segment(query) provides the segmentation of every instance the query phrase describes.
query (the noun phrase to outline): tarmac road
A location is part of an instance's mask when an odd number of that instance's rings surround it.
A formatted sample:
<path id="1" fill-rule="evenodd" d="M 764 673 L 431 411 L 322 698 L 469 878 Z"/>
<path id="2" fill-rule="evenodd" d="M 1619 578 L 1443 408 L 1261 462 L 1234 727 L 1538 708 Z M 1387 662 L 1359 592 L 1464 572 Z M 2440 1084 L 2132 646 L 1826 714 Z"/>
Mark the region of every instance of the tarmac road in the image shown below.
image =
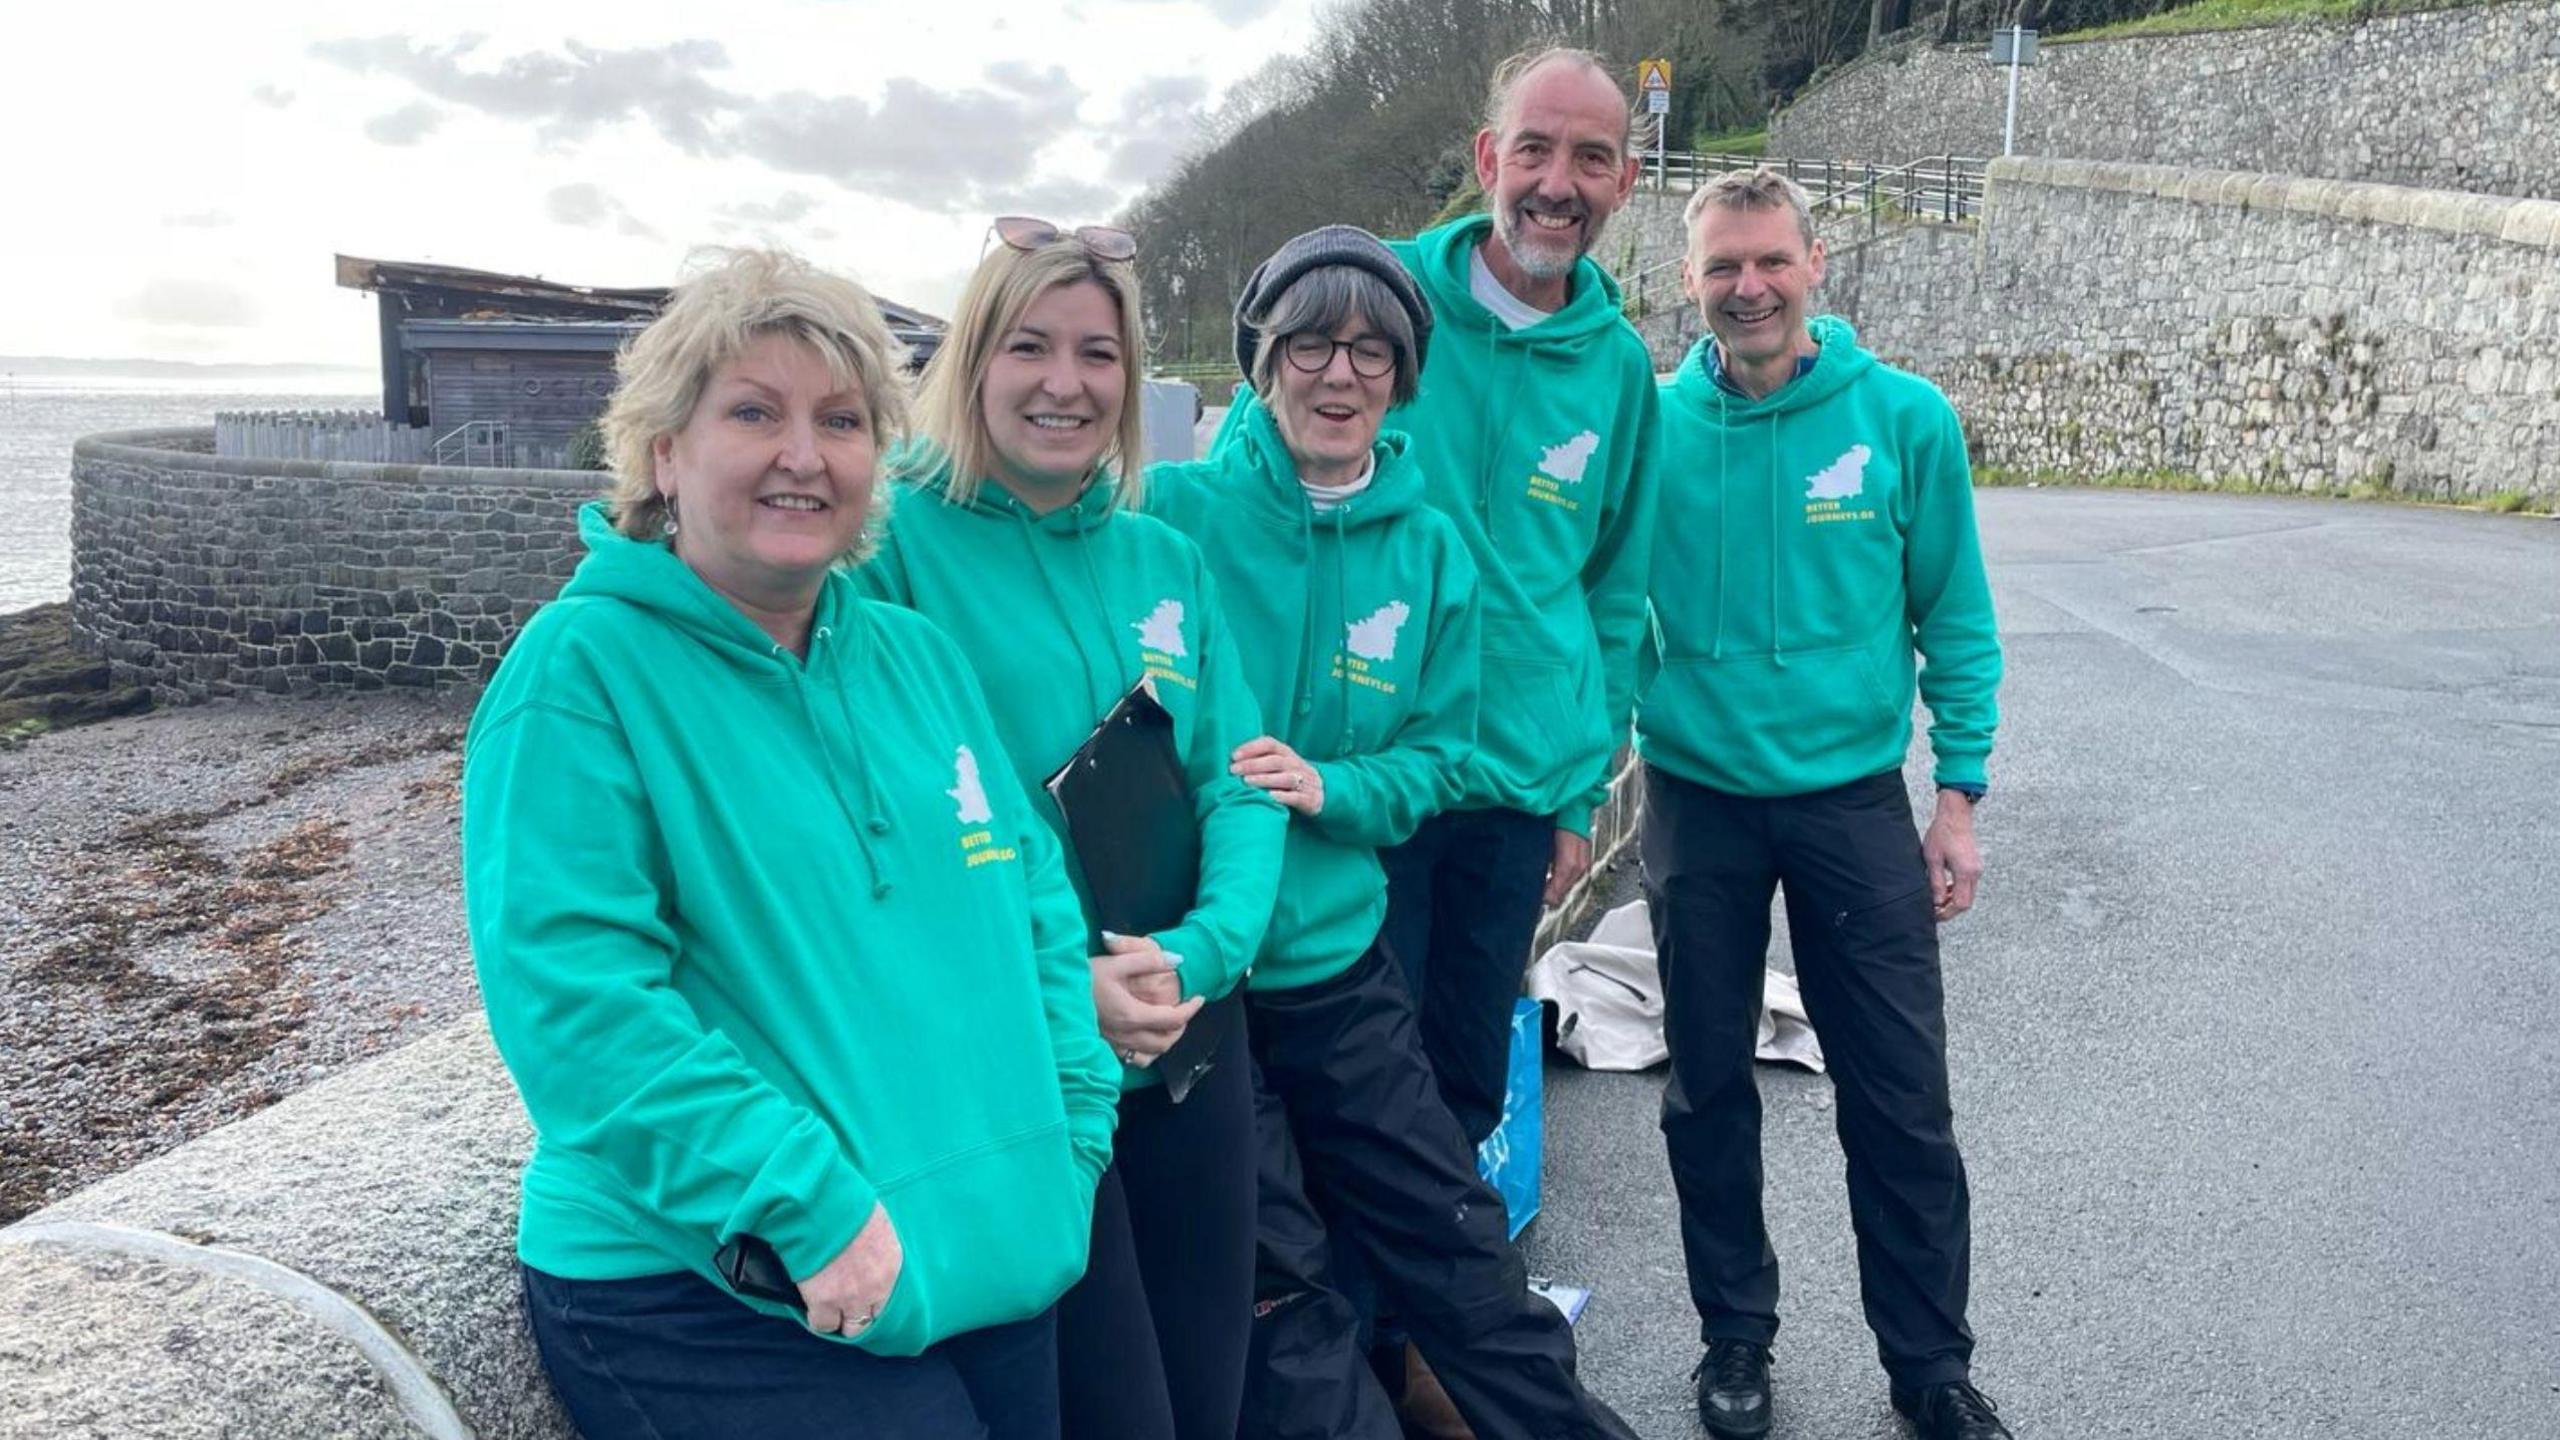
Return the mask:
<path id="1" fill-rule="evenodd" d="M 1978 910 L 1945 931 L 1954 1097 L 1974 1191 L 1976 1376 L 2023 1438 L 2560 1437 L 2560 522 L 2359 503 L 2045 489 L 1984 491 L 1978 498 L 2008 663 L 1993 792 L 1981 818 L 1989 873 Z M 1548 1066 L 1545 1214 L 1531 1233 L 1532 1268 L 1597 1289 L 1581 1330 L 1586 1378 L 1651 1440 L 1699 1435 L 1687 1375 L 1698 1351 L 1656 1117 L 1663 1075 L 1590 1074 L 1560 1061 Z M 1787 1290 L 1776 1372 L 1779 1437 L 1899 1437 L 1862 1318 L 1827 1080 L 1762 1066 L 1770 1220 Z"/>

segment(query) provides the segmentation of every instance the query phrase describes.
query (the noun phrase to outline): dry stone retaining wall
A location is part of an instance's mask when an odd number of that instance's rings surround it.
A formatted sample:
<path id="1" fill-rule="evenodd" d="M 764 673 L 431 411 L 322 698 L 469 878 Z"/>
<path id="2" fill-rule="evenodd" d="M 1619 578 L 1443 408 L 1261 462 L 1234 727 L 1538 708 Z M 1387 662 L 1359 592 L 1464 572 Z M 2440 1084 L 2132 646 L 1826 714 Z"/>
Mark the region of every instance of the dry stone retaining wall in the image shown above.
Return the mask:
<path id="1" fill-rule="evenodd" d="M 478 683 L 534 609 L 558 590 L 584 551 L 575 538 L 575 508 L 604 489 L 606 477 L 590 472 L 475 469 L 215 457 L 209 428 L 105 434 L 80 441 L 74 451 L 72 611 L 77 634 L 109 658 L 117 682 L 148 685 L 163 702 L 183 702 L 254 690 L 293 694 L 323 684 L 362 688 Z"/>
<path id="2" fill-rule="evenodd" d="M 2045 45 L 2039 64 L 2020 75 L 2017 145 L 2020 154 L 2301 175 L 2515 196 L 2560 198 L 2560 8 L 2555 0 L 2511 0 L 2495 4 L 2358 21 L 2309 22 L 2266 28 Z M 1997 156 L 2001 148 L 2006 74 L 1977 44 L 1900 47 L 1855 64 L 1803 94 L 1771 124 L 1771 155 L 1892 163 L 1938 154 Z"/>
<path id="3" fill-rule="evenodd" d="M 2560 203 L 2151 166 L 2019 159 L 1994 164 L 1987 217 L 1980 230 L 1920 226 L 1837 256 L 1818 306 L 1851 317 L 1872 349 L 1940 384 L 1959 405 L 1981 465 L 2082 475 L 2177 476 L 2247 487 L 2380 491 L 2421 498 L 2478 499 L 2509 491 L 2560 500 Z"/>

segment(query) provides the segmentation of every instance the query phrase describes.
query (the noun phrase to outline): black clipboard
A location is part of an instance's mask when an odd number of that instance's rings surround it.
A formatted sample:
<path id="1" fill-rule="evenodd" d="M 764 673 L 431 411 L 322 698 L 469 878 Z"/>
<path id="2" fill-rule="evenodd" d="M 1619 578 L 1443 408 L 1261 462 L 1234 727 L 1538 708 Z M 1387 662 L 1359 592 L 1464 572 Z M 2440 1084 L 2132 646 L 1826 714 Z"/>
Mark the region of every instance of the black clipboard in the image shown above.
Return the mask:
<path id="1" fill-rule="evenodd" d="M 1065 818 L 1067 841 L 1080 864 L 1098 928 L 1125 935 L 1147 935 L 1177 926 L 1195 904 L 1199 875 L 1200 841 L 1192 794 L 1177 745 L 1173 718 L 1142 681 L 1108 711 L 1085 741 L 1044 784 Z M 1197 1013 L 1180 1038 L 1154 1065 L 1173 1103 L 1180 1104 L 1215 1062 L 1221 1023 L 1209 1012 L 1241 1001 L 1233 992 Z M 1092 938 L 1092 953 L 1103 953 L 1098 934 Z"/>

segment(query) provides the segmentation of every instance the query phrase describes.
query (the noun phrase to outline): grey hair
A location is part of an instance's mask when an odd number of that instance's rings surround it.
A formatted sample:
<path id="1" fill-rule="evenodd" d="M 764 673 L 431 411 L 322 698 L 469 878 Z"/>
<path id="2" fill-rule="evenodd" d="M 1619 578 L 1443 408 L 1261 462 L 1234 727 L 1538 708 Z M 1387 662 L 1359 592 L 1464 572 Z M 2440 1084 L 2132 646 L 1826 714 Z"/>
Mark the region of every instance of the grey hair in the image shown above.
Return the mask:
<path id="1" fill-rule="evenodd" d="M 1350 265 L 1327 265 L 1310 269 L 1272 300 L 1252 321 L 1260 336 L 1250 378 L 1255 393 L 1267 398 L 1275 383 L 1287 340 L 1297 334 L 1310 331 L 1328 336 L 1355 315 L 1363 319 L 1390 342 L 1395 354 L 1391 404 L 1408 404 L 1419 390 L 1413 328 L 1401 302 L 1385 283 L 1369 271 Z"/>
<path id="2" fill-rule="evenodd" d="M 1816 241 L 1810 196 L 1800 184 L 1765 164 L 1748 170 L 1725 172 L 1702 184 L 1685 203 L 1682 222 L 1689 256 L 1695 257 L 1698 219 L 1710 208 L 1746 213 L 1785 209 L 1792 212 L 1808 252 Z"/>
<path id="3" fill-rule="evenodd" d="M 1595 74 L 1614 89 L 1627 109 L 1628 121 L 1622 141 L 1620 160 L 1636 152 L 1639 140 L 1651 139 L 1650 116 L 1638 116 L 1624 83 L 1604 56 L 1595 50 L 1558 43 L 1541 43 L 1519 51 L 1500 62 L 1491 76 L 1481 128 L 1500 139 L 1508 133 L 1515 94 L 1534 73 L 1554 64 L 1564 64 Z"/>

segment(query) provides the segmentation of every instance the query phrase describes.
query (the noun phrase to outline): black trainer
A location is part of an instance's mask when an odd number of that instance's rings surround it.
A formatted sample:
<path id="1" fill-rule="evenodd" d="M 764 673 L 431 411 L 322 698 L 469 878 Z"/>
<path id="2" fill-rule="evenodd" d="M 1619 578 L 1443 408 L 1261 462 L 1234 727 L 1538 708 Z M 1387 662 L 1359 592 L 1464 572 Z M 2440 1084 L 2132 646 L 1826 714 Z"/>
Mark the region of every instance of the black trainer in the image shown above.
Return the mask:
<path id="1" fill-rule="evenodd" d="M 1771 1430 L 1770 1348 L 1744 1339 L 1710 1339 L 1705 1354 L 1693 1374 L 1702 1422 L 1709 1433 L 1721 1440 L 1758 1440 Z"/>
<path id="2" fill-rule="evenodd" d="M 1890 1397 L 1895 1409 L 1910 1419 L 1920 1440 L 2015 1440 L 2010 1430 L 1997 1418 L 1995 1402 L 1968 1382 L 1950 1382 L 1909 1392 L 1895 1386 Z"/>

